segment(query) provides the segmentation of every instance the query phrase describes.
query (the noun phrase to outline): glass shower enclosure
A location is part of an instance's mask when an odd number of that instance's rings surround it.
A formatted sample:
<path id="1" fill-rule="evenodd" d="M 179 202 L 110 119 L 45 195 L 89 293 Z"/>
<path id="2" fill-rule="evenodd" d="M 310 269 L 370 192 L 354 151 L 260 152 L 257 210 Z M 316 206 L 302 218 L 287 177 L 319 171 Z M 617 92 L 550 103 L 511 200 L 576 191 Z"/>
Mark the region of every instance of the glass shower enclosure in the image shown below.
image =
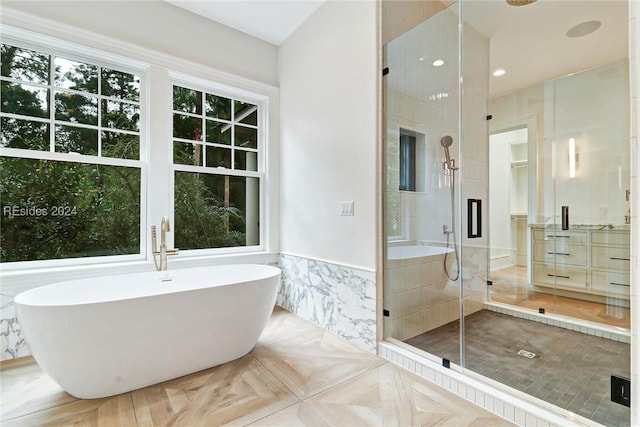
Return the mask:
<path id="1" fill-rule="evenodd" d="M 585 42 L 565 29 L 561 41 L 544 49 L 559 51 L 550 56 L 577 57 L 555 68 L 534 57 L 528 65 L 509 57 L 523 27 L 533 32 L 529 38 L 545 40 L 549 17 L 575 17 L 589 9 L 595 16 L 608 6 L 607 37 L 620 41 L 616 31 L 625 33 L 628 20 L 627 2 L 538 2 L 516 8 L 503 2 L 462 0 L 448 6 L 439 2 L 413 3 L 383 2 L 384 75 L 383 79 L 384 149 L 384 337 L 438 363 L 526 393 L 532 400 L 557 407 L 606 425 L 629 425 L 629 410 L 621 396 L 611 396 L 611 382 L 629 378 L 629 194 L 630 170 L 629 135 L 629 75 L 626 38 L 608 54 L 586 63 L 573 43 Z M 501 66 L 510 66 L 503 78 L 493 73 Z M 504 80 L 510 73 L 518 73 L 518 79 Z"/>

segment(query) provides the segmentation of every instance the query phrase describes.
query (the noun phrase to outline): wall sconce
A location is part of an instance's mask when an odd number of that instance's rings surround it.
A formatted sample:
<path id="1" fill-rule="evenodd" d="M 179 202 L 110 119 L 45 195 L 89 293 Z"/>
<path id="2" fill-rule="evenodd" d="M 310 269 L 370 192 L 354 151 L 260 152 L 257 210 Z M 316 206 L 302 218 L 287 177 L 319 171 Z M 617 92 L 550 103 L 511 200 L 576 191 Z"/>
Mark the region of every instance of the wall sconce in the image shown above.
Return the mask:
<path id="1" fill-rule="evenodd" d="M 570 137 L 569 142 L 569 176 L 571 178 L 575 178 L 577 157 L 575 147 L 575 139 Z"/>

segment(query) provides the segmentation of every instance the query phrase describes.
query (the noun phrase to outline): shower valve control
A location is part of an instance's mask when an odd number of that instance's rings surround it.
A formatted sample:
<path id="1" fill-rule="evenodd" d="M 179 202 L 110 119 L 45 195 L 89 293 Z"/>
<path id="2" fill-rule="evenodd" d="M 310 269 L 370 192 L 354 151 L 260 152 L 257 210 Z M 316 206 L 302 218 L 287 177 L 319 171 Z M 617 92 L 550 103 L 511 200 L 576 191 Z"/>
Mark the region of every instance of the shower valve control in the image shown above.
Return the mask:
<path id="1" fill-rule="evenodd" d="M 451 234 L 452 232 L 452 230 L 449 230 L 448 226 L 449 225 L 445 224 L 443 226 L 443 234 L 448 235 L 446 234 Z"/>

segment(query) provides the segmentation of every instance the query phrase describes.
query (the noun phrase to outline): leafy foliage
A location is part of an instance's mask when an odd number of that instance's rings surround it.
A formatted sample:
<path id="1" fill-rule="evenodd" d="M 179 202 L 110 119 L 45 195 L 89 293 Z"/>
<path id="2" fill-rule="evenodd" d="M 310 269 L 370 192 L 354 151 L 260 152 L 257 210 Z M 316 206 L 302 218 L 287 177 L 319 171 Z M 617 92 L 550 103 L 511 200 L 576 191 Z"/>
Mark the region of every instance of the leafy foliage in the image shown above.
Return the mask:
<path id="1" fill-rule="evenodd" d="M 70 157 L 69 161 L 40 160 L 27 158 L 1 157 L 0 162 L 0 262 L 54 259 L 140 253 L 141 168 L 77 163 Z M 140 111 L 137 103 L 140 97 L 140 79 L 132 74 L 57 58 L 53 64 L 50 55 L 2 44 L 2 88 L 0 144 L 5 147 L 138 160 L 140 156 Z M 233 247 L 246 245 L 246 203 L 248 182 L 254 178 L 184 172 L 175 172 L 175 244 L 182 249 Z M 214 148 L 202 143 L 203 119 L 175 113 L 174 136 L 190 140 L 195 143 L 174 143 L 174 162 L 178 164 L 231 167 L 231 149 Z M 174 111 L 206 116 L 205 125 L 229 128 L 223 120 L 231 120 L 232 100 L 184 88 L 174 87 Z M 230 131 L 225 131 L 209 142 L 230 145 Z M 50 90 L 39 85 L 48 85 L 52 66 L 54 81 Z M 51 117 L 66 124 L 53 124 Z M 49 111 L 52 96 L 54 112 Z"/>
<path id="2" fill-rule="evenodd" d="M 2 176 L 0 183 L 0 195 L 2 214 L 2 229 L 0 235 L 0 260 L 4 262 L 139 253 L 140 187 L 140 169 L 109 166 L 4 157 L 0 161 Z"/>
<path id="3" fill-rule="evenodd" d="M 182 172 L 175 172 L 175 243 L 178 248 L 186 249 L 215 248 L 245 246 L 244 220 L 241 209 L 234 207 L 225 207 L 220 198 L 216 193 L 221 183 L 224 188 L 224 179 L 231 177 Z"/>
<path id="4" fill-rule="evenodd" d="M 141 173 L 139 168 L 10 157 L 2 157 L 0 161 L 0 262 L 54 259 L 140 253 Z M 47 84 L 52 60 L 48 55 L 3 44 L 1 49 L 2 59 L 2 76 L 19 80 L 26 83 L 2 82 L 2 112 L 17 115 L 22 118 L 2 116 L 0 129 L 2 146 L 21 149 L 50 151 L 51 122 L 36 121 L 30 118 L 50 119 L 49 102 L 53 90 L 34 86 L 29 83 Z M 89 93 L 97 93 L 98 83 L 97 67 L 63 60 L 54 64 L 56 86 L 89 92 L 86 96 L 55 90 L 54 117 L 69 124 L 55 126 L 55 151 L 98 155 L 97 98 Z M 139 159 L 139 135 L 102 131 L 102 156 L 135 159 Z M 110 81 L 102 85 L 110 90 L 110 96 L 133 100 L 140 96 L 132 75 L 107 70 L 105 75 Z M 113 102 L 118 107 L 108 112 L 105 123 L 112 129 L 138 130 L 139 113 L 131 104 Z M 92 128 L 76 126 L 77 122 L 96 126 Z"/>

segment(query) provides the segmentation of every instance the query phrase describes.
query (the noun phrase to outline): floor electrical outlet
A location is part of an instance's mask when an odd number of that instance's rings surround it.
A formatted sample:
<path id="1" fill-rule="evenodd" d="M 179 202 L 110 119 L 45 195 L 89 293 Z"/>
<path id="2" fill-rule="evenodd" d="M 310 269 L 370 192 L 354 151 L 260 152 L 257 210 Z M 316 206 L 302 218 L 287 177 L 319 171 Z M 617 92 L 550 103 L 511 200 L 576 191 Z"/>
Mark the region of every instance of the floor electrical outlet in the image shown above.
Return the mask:
<path id="1" fill-rule="evenodd" d="M 628 407 L 630 407 L 630 396 L 631 388 L 629 379 L 611 375 L 611 399 L 612 401 Z"/>

